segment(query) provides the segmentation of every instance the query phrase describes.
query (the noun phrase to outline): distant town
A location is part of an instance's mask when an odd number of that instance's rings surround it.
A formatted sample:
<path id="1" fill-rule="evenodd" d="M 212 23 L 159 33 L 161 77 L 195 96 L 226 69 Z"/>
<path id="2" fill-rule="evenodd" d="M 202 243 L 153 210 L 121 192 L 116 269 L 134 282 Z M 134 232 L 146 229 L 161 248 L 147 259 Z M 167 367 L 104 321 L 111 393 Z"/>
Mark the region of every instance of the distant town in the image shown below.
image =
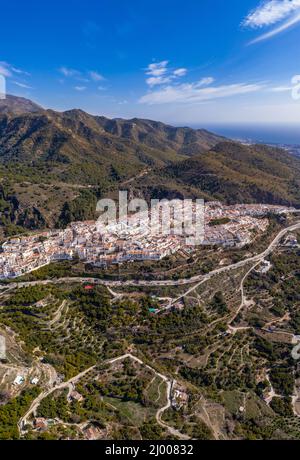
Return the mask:
<path id="1" fill-rule="evenodd" d="M 145 225 L 133 217 L 129 219 L 127 226 L 121 223 L 108 226 L 102 233 L 95 221 L 78 222 L 70 224 L 66 229 L 45 231 L 27 236 L 14 237 L 3 244 L 0 255 L 0 280 L 15 278 L 31 272 L 56 261 L 71 260 L 77 258 L 96 267 L 104 268 L 112 264 L 119 264 L 137 261 L 157 261 L 180 250 L 191 252 L 195 249 L 188 245 L 184 236 L 171 233 L 167 235 L 161 234 L 153 235 L 148 225 Z M 204 221 L 205 219 L 203 246 L 214 245 L 222 247 L 242 247 L 250 243 L 257 235 L 266 231 L 269 223 L 268 217 L 270 213 L 279 215 L 295 212 L 295 208 L 259 204 L 253 205 L 240 204 L 238 205 L 226 206 L 219 202 L 208 202 L 205 206 Z M 167 216 L 160 215 L 161 222 Z"/>

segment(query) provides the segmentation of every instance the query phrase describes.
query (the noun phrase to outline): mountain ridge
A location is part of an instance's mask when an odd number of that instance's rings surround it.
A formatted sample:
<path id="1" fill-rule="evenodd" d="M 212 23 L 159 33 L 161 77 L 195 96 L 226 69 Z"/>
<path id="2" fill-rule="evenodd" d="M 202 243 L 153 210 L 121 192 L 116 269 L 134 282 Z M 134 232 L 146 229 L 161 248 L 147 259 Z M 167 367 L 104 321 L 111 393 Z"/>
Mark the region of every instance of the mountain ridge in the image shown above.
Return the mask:
<path id="1" fill-rule="evenodd" d="M 17 114 L 26 113 L 31 113 L 41 111 L 44 109 L 39 105 L 26 98 L 17 96 L 10 95 L 6 95 L 5 99 L 0 99 L 0 114 L 7 113 L 13 113 Z"/>
<path id="2" fill-rule="evenodd" d="M 95 202 L 99 197 L 116 196 L 119 189 L 127 188 L 132 196 L 150 198 L 181 198 L 188 197 L 218 200 L 232 204 L 246 202 L 292 205 L 300 207 L 300 160 L 283 150 L 262 145 L 247 146 L 206 131 L 189 128 L 177 128 L 160 122 L 135 118 L 130 120 L 114 119 L 91 115 L 79 109 L 60 112 L 40 108 L 30 101 L 26 102 L 13 99 L 11 107 L 8 100 L 5 111 L 0 113 L 0 228 L 13 233 L 25 228 L 34 229 L 44 227 L 64 226 L 72 221 L 95 218 Z"/>
<path id="3" fill-rule="evenodd" d="M 12 113 L 16 104 L 12 104 L 12 109 L 0 114 L 0 163 L 5 164 L 21 163 L 32 168 L 38 165 L 43 171 L 47 169 L 51 173 L 59 176 L 61 180 L 78 183 L 98 184 L 105 176 L 109 176 L 112 167 L 114 176 L 125 179 L 139 172 L 147 166 L 156 167 L 163 166 L 203 152 L 215 145 L 223 138 L 206 131 L 172 127 L 159 122 L 136 119 L 132 120 L 110 119 L 91 115 L 81 110 L 76 109 L 63 112 L 57 112 L 53 110 L 32 110 L 28 101 L 29 112 Z"/>

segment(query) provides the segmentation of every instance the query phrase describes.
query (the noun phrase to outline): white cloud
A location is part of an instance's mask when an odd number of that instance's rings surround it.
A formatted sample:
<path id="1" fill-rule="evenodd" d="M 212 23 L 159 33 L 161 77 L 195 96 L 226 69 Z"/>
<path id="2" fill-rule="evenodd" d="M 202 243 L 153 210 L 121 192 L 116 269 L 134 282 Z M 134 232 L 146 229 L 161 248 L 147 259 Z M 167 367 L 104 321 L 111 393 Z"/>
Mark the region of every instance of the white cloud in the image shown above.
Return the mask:
<path id="1" fill-rule="evenodd" d="M 146 75 L 149 77 L 145 80 L 148 86 L 152 87 L 169 83 L 174 80 L 184 77 L 187 73 L 187 68 L 180 68 L 173 70 L 168 67 L 169 63 L 168 59 L 157 63 L 153 63 L 148 66 L 146 70 Z"/>
<path id="2" fill-rule="evenodd" d="M 187 73 L 187 69 L 185 68 L 178 68 L 180 69 L 176 69 L 173 73 L 174 76 L 178 77 L 182 77 L 186 75 Z"/>
<path id="3" fill-rule="evenodd" d="M 198 85 L 202 86 L 206 86 L 211 84 L 216 80 L 212 77 L 205 77 L 201 79 L 198 83 Z"/>
<path id="4" fill-rule="evenodd" d="M 90 71 L 89 74 L 90 78 L 94 81 L 96 82 L 103 81 L 104 79 L 104 78 L 101 74 L 96 71 Z"/>
<path id="5" fill-rule="evenodd" d="M 162 104 L 179 103 L 183 104 L 198 103 L 215 99 L 235 96 L 259 91 L 265 87 L 261 84 L 254 84 L 240 83 L 227 85 L 202 87 L 205 85 L 204 78 L 198 82 L 176 85 L 170 85 L 149 93 L 140 98 L 139 103 L 152 105 L 157 104 Z"/>
<path id="6" fill-rule="evenodd" d="M 156 76 L 158 77 L 150 77 L 146 79 L 146 83 L 151 87 L 164 84 L 171 82 L 172 78 L 173 77 Z"/>
<path id="7" fill-rule="evenodd" d="M 81 85 L 74 87 L 78 91 L 83 91 L 87 89 L 86 84 L 90 83 L 92 81 L 98 83 L 101 81 L 105 80 L 105 79 L 100 73 L 96 71 L 82 72 L 81 71 L 64 66 L 59 69 L 59 71 L 64 77 L 69 78 L 70 78 L 77 81 Z"/>
<path id="8" fill-rule="evenodd" d="M 157 63 L 153 63 L 148 66 L 146 70 L 146 74 L 154 77 L 158 77 L 163 75 L 167 72 L 167 68 L 169 61 L 165 60 Z"/>
<path id="9" fill-rule="evenodd" d="M 80 76 L 81 73 L 78 70 L 72 69 L 64 66 L 59 69 L 59 71 L 66 77 L 73 77 Z"/>
<path id="10" fill-rule="evenodd" d="M 28 76 L 32 75 L 30 73 L 25 71 L 12 66 L 11 69 L 13 72 L 20 75 Z"/>
<path id="11" fill-rule="evenodd" d="M 33 89 L 32 87 L 24 83 L 15 81 L 13 83 L 16 85 L 21 88 L 28 89 Z"/>
<path id="12" fill-rule="evenodd" d="M 256 29 L 260 29 L 264 27 L 273 26 L 278 23 L 282 23 L 281 24 L 251 41 L 250 44 L 256 43 L 274 36 L 288 29 L 300 21 L 300 0 L 266 0 L 255 9 L 252 10 L 242 23 L 244 26 Z"/>
<path id="13" fill-rule="evenodd" d="M 27 72 L 17 68 L 10 64 L 4 61 L 0 61 L 0 74 L 4 75 L 2 76 L 10 77 L 14 74 L 30 76 L 30 73 Z"/>
<path id="14" fill-rule="evenodd" d="M 276 35 L 282 32 L 283 32 L 299 22 L 300 22 L 300 13 L 295 16 L 294 16 L 289 20 L 285 22 L 281 25 L 264 34 L 263 34 L 250 42 L 250 44 L 254 44 L 267 39 L 271 38 Z"/>
<path id="15" fill-rule="evenodd" d="M 278 87 L 273 87 L 269 88 L 269 91 L 276 93 L 278 93 L 292 91 L 292 87 L 290 86 L 276 86 Z"/>
<path id="16" fill-rule="evenodd" d="M 243 84 L 217 86 L 213 87 L 214 77 L 205 77 L 198 81 L 190 83 L 181 83 L 177 80 L 187 75 L 187 68 L 169 69 L 169 60 L 165 60 L 158 63 L 153 63 L 148 66 L 145 74 L 149 77 L 145 80 L 151 91 L 140 98 L 139 102 L 145 104 L 152 105 L 157 104 L 180 103 L 197 103 L 208 100 L 237 94 L 241 94 L 257 90 L 261 86 L 255 85 L 249 85 Z"/>
<path id="17" fill-rule="evenodd" d="M 288 17 L 292 13 L 299 9 L 300 9 L 300 0 L 265 0 L 261 5 L 252 11 L 249 14 L 244 21 L 244 25 L 249 27 L 258 28 L 273 25 L 278 22 Z"/>
<path id="18" fill-rule="evenodd" d="M 12 72 L 11 72 L 9 64 L 5 62 L 0 62 L 0 75 L 4 76 L 5 77 L 10 77 L 12 76 Z"/>

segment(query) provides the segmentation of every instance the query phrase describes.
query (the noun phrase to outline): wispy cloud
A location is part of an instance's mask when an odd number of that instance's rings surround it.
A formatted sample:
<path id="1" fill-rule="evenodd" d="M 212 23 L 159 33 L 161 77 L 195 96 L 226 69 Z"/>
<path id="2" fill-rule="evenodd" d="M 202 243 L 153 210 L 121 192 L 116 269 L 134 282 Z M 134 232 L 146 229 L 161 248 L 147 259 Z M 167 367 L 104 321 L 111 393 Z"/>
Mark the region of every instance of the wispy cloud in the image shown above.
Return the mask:
<path id="1" fill-rule="evenodd" d="M 204 86 L 208 85 L 214 81 L 211 77 L 200 80 L 198 82 L 176 85 L 169 85 L 148 93 L 140 98 L 139 102 L 145 104 L 153 105 L 158 104 L 181 103 L 182 104 L 199 103 L 220 98 L 230 97 L 259 91 L 264 88 L 264 84 L 254 84 L 240 83 L 216 86 Z"/>
<path id="2" fill-rule="evenodd" d="M 151 87 L 164 84 L 167 83 L 168 83 L 173 79 L 170 77 L 159 76 L 155 77 L 150 77 L 146 79 L 146 83 Z"/>
<path id="3" fill-rule="evenodd" d="M 73 85 L 76 81 L 78 84 L 73 88 L 77 91 L 84 91 L 88 89 L 88 84 L 93 83 L 98 83 L 105 80 L 104 76 L 97 71 L 93 70 L 94 71 L 82 71 L 72 68 L 66 66 L 62 66 L 58 71 L 67 79 L 73 80 Z M 64 83 L 64 80 L 60 80 L 61 83 Z"/>
<path id="4" fill-rule="evenodd" d="M 150 63 L 146 70 L 146 74 L 154 77 L 158 77 L 163 75 L 166 74 L 169 61 L 165 60 L 157 63 Z"/>
<path id="5" fill-rule="evenodd" d="M 81 75 L 81 72 L 77 70 L 69 68 L 65 66 L 62 66 L 59 70 L 61 74 L 65 76 L 66 77 L 77 77 Z"/>
<path id="6" fill-rule="evenodd" d="M 250 42 L 250 44 L 254 44 L 264 40 L 271 38 L 288 29 L 300 22 L 300 13 L 290 19 L 279 26 L 266 33 L 261 35 L 255 39 Z"/>
<path id="7" fill-rule="evenodd" d="M 273 26 L 279 23 L 279 25 L 265 33 L 259 36 L 249 43 L 252 44 L 268 39 L 290 28 L 294 25 L 300 22 L 300 0 L 264 0 L 256 9 L 252 10 L 244 20 L 242 25 L 253 29 L 261 29 L 264 27 L 268 27 Z"/>
<path id="8" fill-rule="evenodd" d="M 269 91 L 272 92 L 277 93 L 281 93 L 285 92 L 292 91 L 292 86 L 286 86 L 282 85 L 282 86 L 273 87 L 269 88 Z"/>
<path id="9" fill-rule="evenodd" d="M 16 74 L 21 75 L 28 76 L 32 75 L 29 72 L 22 70 L 13 66 L 11 66 L 11 70 Z"/>
<path id="10" fill-rule="evenodd" d="M 4 61 L 0 61 L 0 74 L 6 77 L 11 77 L 15 74 L 19 75 L 30 76 L 30 73 L 29 73 L 14 66 Z"/>
<path id="11" fill-rule="evenodd" d="M 273 25 L 279 21 L 284 19 L 290 14 L 300 8 L 300 0 L 265 0 L 261 5 L 249 13 L 249 14 L 244 21 L 244 25 L 255 28 L 259 28 L 265 26 Z"/>
<path id="12" fill-rule="evenodd" d="M 178 68 L 180 69 L 176 69 L 173 73 L 174 76 L 178 77 L 182 77 L 186 75 L 187 73 L 187 69 L 185 68 Z"/>
<path id="13" fill-rule="evenodd" d="M 13 81 L 14 84 L 19 87 L 25 89 L 33 89 L 32 87 L 24 83 L 16 81 Z"/>
<path id="14" fill-rule="evenodd" d="M 4 76 L 5 77 L 11 77 L 12 75 L 12 73 L 10 69 L 8 64 L 5 62 L 0 62 L 0 75 Z"/>
<path id="15" fill-rule="evenodd" d="M 103 75 L 96 71 L 90 71 L 89 74 L 90 78 L 94 81 L 97 82 L 105 80 L 105 77 L 104 79 Z"/>
<path id="16" fill-rule="evenodd" d="M 184 83 L 179 79 L 187 75 L 187 68 L 182 68 L 172 69 L 169 65 L 169 61 L 165 60 L 157 63 L 153 63 L 148 66 L 146 70 L 146 84 L 150 87 L 150 91 L 139 99 L 139 103 L 151 105 L 177 103 L 183 104 L 200 103 L 206 101 L 224 97 L 228 97 L 257 91 L 264 87 L 262 84 L 253 84 L 241 83 L 225 85 L 213 85 L 215 79 L 210 76 L 204 77 L 197 81 Z"/>
<path id="17" fill-rule="evenodd" d="M 185 68 L 172 69 L 168 67 L 169 63 L 168 59 L 163 61 L 149 64 L 146 70 L 146 77 L 147 75 L 146 83 L 151 87 L 169 83 L 176 79 L 184 77 L 187 73 L 187 69 Z"/>
<path id="18" fill-rule="evenodd" d="M 199 86 L 207 86 L 212 84 L 215 80 L 213 77 L 205 77 L 201 79 L 198 83 Z"/>

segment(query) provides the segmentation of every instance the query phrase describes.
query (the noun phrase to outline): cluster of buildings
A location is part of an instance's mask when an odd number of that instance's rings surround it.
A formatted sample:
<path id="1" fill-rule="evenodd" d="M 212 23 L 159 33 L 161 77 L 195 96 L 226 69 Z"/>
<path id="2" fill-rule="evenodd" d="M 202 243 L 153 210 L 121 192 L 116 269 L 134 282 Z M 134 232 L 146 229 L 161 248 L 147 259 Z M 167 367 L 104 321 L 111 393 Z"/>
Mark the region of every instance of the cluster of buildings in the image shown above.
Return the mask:
<path id="1" fill-rule="evenodd" d="M 23 375 L 17 375 L 14 381 L 13 380 L 13 385 L 16 386 L 20 386 L 24 384 L 26 379 Z M 37 385 L 39 383 L 39 379 L 38 377 L 34 377 L 30 379 L 30 384 L 33 385 Z"/>
<path id="2" fill-rule="evenodd" d="M 259 267 L 256 270 L 257 273 L 264 274 L 268 273 L 268 272 L 272 267 L 271 262 L 267 260 L 263 260 Z"/>
<path id="3" fill-rule="evenodd" d="M 185 388 L 180 385 L 177 381 L 173 381 L 172 383 L 171 396 L 171 403 L 172 407 L 176 410 L 180 410 L 181 409 L 188 404 L 189 398 L 188 393 L 187 393 Z"/>
<path id="4" fill-rule="evenodd" d="M 106 267 L 112 264 L 120 264 L 133 261 L 157 261 L 182 249 L 193 250 L 188 244 L 185 234 L 178 234 L 172 230 L 168 233 L 155 232 L 146 219 L 137 219 L 133 216 L 127 223 L 120 222 L 101 228 L 96 221 L 79 222 L 73 223 L 67 228 L 63 230 L 52 230 L 31 235 L 12 238 L 3 244 L 0 256 L 0 279 L 14 278 L 33 271 L 55 261 L 70 260 L 77 258 L 98 267 Z M 251 242 L 256 234 L 265 231 L 268 225 L 267 217 L 269 213 L 279 214 L 293 212 L 292 208 L 267 205 L 242 205 L 226 206 L 218 202 L 210 202 L 205 205 L 204 220 L 204 237 L 201 244 L 206 245 L 218 245 L 226 247 L 241 247 Z M 170 216 L 160 215 L 159 225 Z"/>
<path id="5" fill-rule="evenodd" d="M 260 204 L 249 205 L 245 204 L 241 204 L 229 206 L 225 206 L 219 202 L 208 202 L 205 208 L 205 235 L 203 245 L 217 245 L 225 247 L 242 247 L 250 243 L 256 235 L 263 232 L 267 229 L 269 222 L 267 217 L 270 213 L 280 215 L 295 212 L 294 208 L 279 206 Z M 215 225 L 210 225 L 215 222 Z"/>
<path id="6" fill-rule="evenodd" d="M 57 424 L 57 421 L 54 419 L 46 419 L 43 417 L 38 417 L 34 419 L 33 426 L 34 429 L 40 432 L 44 432 L 46 431 Z"/>
<path id="7" fill-rule="evenodd" d="M 296 235 L 292 233 L 289 233 L 285 238 L 283 242 L 283 246 L 284 246 L 292 248 L 298 248 L 299 246 L 299 244 L 298 239 Z"/>
<path id="8" fill-rule="evenodd" d="M 96 424 L 88 423 L 87 426 L 82 429 L 82 433 L 83 439 L 91 441 L 94 440 L 106 439 L 107 435 L 107 430 L 99 428 Z M 33 421 L 32 428 L 36 431 L 40 433 L 44 433 L 56 425 L 62 424 L 64 423 L 57 419 L 47 419 L 43 417 L 36 417 Z M 69 440 L 75 439 L 77 438 L 66 438 Z"/>

